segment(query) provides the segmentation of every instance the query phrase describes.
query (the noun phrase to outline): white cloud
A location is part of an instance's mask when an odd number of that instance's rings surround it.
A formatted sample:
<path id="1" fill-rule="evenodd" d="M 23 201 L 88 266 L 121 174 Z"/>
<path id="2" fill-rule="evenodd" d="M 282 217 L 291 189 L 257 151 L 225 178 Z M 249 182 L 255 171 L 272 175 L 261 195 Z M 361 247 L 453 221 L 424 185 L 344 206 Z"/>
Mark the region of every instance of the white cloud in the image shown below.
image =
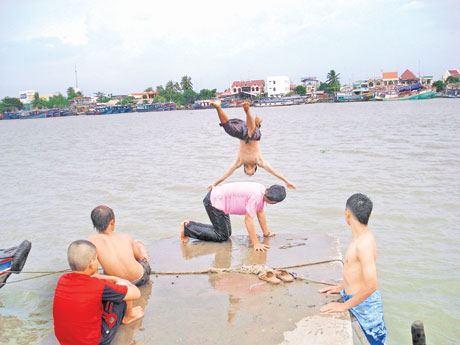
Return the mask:
<path id="1" fill-rule="evenodd" d="M 64 44 L 75 46 L 87 45 L 88 41 L 88 30 L 85 22 L 84 17 L 69 19 L 71 18 L 48 20 L 47 25 L 42 25 L 38 27 L 32 26 L 26 29 L 21 38 L 23 40 L 29 40 L 46 38 L 57 39 L 61 41 Z"/>
<path id="2" fill-rule="evenodd" d="M 424 4 L 420 1 L 416 0 L 412 0 L 412 1 L 404 3 L 403 7 L 401 7 L 405 10 L 414 10 L 419 9 L 424 7 Z"/>

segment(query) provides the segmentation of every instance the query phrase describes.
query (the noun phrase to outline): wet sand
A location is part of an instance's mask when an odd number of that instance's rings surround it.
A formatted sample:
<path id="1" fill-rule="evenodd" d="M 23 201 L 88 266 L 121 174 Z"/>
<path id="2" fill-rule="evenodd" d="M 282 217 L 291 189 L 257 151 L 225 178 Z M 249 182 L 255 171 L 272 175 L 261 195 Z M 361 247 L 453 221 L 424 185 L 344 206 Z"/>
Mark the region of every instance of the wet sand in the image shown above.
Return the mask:
<path id="1" fill-rule="evenodd" d="M 127 344 L 293 344 L 352 344 L 351 324 L 348 313 L 333 315 L 325 315 L 318 312 L 321 306 L 331 301 L 339 299 L 338 295 L 330 296 L 321 295 L 317 291 L 323 284 L 297 280 L 291 283 L 269 284 L 259 279 L 256 274 L 238 273 L 213 273 L 209 274 L 152 274 L 150 283 L 141 288 L 142 298 L 134 304 L 145 307 L 145 318 L 131 325 L 122 325 L 112 344 L 118 345 Z M 176 238 L 161 239 L 148 245 L 149 254 L 154 260 L 151 264 L 153 272 L 191 272 L 205 270 L 209 268 L 225 268 L 261 264 L 276 268 L 341 259 L 339 241 L 334 237 L 326 234 L 304 235 L 279 234 L 272 238 L 264 239 L 271 247 L 267 253 L 253 252 L 247 236 L 236 236 L 224 243 L 193 241 L 184 245 Z M 335 284 L 341 281 L 343 263 L 336 261 L 330 263 L 287 269 L 311 280 Z M 53 335 L 49 335 L 41 344 L 49 344 Z"/>

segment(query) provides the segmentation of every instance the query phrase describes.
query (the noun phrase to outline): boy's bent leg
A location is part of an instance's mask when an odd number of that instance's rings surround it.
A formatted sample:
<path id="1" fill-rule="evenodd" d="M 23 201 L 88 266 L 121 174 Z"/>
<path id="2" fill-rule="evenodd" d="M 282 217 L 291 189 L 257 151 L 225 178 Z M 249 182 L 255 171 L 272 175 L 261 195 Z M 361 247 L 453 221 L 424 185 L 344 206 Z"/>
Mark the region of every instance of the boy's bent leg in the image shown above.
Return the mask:
<path id="1" fill-rule="evenodd" d="M 219 101 L 213 101 L 215 102 L 210 102 L 210 103 L 217 111 L 219 118 L 221 124 L 222 124 L 226 123 L 229 119 L 228 117 L 221 107 L 221 102 Z"/>
<path id="2" fill-rule="evenodd" d="M 140 319 L 144 316 L 144 312 L 142 307 L 141 306 L 133 307 L 133 301 L 126 301 L 126 306 L 127 304 L 125 316 L 122 321 L 123 324 L 129 324 Z"/>
<path id="3" fill-rule="evenodd" d="M 149 256 L 146 249 L 145 244 L 141 241 L 136 239 L 135 244 L 138 248 L 140 250 L 141 254 L 146 261 L 149 262 Z"/>
<path id="4" fill-rule="evenodd" d="M 244 103 L 243 104 L 243 109 L 245 110 L 246 114 L 246 122 L 248 130 L 248 137 L 251 138 L 254 131 L 256 127 L 256 125 L 255 121 L 250 112 L 249 105 L 249 104 L 250 103 L 246 102 Z"/>
<path id="5" fill-rule="evenodd" d="M 101 327 L 101 339 L 99 344 L 109 344 L 113 339 L 120 326 L 125 315 L 127 306 L 126 302 L 119 303 L 115 303 L 110 301 L 103 301 L 103 313 Z"/>

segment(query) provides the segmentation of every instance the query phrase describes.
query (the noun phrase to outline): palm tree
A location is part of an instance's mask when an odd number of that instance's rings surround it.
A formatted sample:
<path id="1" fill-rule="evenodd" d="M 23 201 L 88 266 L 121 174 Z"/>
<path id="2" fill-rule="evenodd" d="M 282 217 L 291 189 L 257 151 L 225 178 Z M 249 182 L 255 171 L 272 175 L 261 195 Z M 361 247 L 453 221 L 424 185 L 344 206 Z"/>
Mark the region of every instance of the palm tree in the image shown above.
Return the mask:
<path id="1" fill-rule="evenodd" d="M 168 81 L 165 87 L 165 94 L 169 101 L 171 100 L 172 96 L 176 93 L 180 92 L 180 87 L 179 83 L 175 82 L 174 83 L 171 79 L 170 81 Z"/>
<path id="2" fill-rule="evenodd" d="M 73 87 L 69 87 L 67 90 L 67 95 L 68 99 L 70 99 L 76 97 L 76 95 L 75 91 Z"/>
<path id="3" fill-rule="evenodd" d="M 191 90 L 193 89 L 193 85 L 190 77 L 186 75 L 184 77 L 183 75 L 180 85 L 183 91 L 187 90 Z"/>
<path id="4" fill-rule="evenodd" d="M 41 101 L 39 97 L 39 93 L 37 92 L 35 92 L 33 102 L 32 100 L 32 105 L 34 108 L 38 108 L 41 104 L 40 105 Z"/>
<path id="5" fill-rule="evenodd" d="M 336 74 L 335 70 L 331 70 L 327 75 L 327 79 L 326 83 L 327 83 L 329 88 L 333 89 L 334 91 L 340 88 L 340 83 L 339 79 L 340 73 Z"/>
<path id="6" fill-rule="evenodd" d="M 332 84 L 339 83 L 339 79 L 340 73 L 338 74 L 336 74 L 335 70 L 331 70 L 327 75 L 327 83 L 331 85 Z"/>

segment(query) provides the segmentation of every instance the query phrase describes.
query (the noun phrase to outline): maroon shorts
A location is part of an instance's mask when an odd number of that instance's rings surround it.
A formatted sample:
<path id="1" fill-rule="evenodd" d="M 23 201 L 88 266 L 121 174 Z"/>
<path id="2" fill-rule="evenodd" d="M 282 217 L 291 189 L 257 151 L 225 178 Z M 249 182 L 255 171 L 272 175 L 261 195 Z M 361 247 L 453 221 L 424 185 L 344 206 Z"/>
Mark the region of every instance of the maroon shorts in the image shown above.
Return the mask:
<path id="1" fill-rule="evenodd" d="M 261 137 L 261 134 L 259 126 L 256 126 L 253 132 L 251 137 L 248 136 L 248 130 L 246 122 L 242 120 L 238 119 L 229 119 L 227 122 L 219 124 L 225 129 L 226 133 L 243 141 L 247 144 L 250 140 L 259 141 Z"/>

